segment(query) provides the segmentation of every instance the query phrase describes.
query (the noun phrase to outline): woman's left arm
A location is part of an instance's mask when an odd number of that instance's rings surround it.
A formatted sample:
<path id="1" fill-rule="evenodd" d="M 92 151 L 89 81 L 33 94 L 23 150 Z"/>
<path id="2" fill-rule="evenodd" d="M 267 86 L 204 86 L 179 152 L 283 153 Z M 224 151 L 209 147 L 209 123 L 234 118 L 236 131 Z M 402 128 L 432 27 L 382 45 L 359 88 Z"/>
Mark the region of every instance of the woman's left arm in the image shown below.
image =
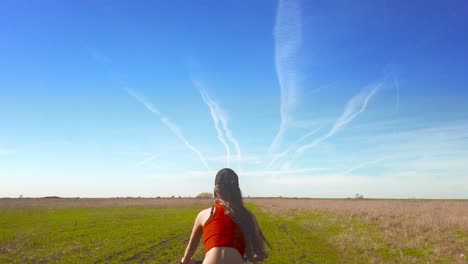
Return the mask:
<path id="1" fill-rule="evenodd" d="M 181 260 L 181 263 L 185 264 L 188 263 L 193 263 L 192 259 L 191 259 L 195 252 L 197 248 L 203 232 L 203 225 L 201 224 L 202 212 L 200 212 L 195 220 L 190 239 L 185 252 L 184 256 Z"/>

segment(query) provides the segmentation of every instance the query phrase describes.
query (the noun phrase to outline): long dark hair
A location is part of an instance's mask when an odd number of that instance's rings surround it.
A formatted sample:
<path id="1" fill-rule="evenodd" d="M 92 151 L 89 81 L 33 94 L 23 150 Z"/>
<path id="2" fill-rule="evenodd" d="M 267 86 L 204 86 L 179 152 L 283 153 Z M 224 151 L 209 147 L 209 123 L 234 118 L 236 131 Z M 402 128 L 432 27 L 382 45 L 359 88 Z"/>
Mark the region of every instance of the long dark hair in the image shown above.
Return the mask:
<path id="1" fill-rule="evenodd" d="M 216 176 L 214 194 L 216 203 L 222 204 L 225 209 L 225 214 L 230 217 L 233 221 L 239 225 L 243 233 L 246 247 L 245 256 L 249 261 L 254 262 L 262 261 L 268 257 L 264 244 L 267 244 L 271 249 L 271 247 L 262 232 L 254 215 L 249 210 L 245 208 L 239 186 L 239 181 L 238 176 L 232 169 L 224 168 L 219 171 Z"/>

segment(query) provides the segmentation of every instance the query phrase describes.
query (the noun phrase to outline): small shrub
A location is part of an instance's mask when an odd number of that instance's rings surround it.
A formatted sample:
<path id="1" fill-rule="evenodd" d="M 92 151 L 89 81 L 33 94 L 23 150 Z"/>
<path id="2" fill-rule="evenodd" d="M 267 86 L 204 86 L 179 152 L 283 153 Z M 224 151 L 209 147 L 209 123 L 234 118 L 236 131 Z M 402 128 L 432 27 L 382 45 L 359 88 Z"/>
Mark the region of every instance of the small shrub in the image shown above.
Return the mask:
<path id="1" fill-rule="evenodd" d="M 199 194 L 195 197 L 198 198 L 212 198 L 213 196 L 213 194 L 208 192 L 203 192 Z"/>

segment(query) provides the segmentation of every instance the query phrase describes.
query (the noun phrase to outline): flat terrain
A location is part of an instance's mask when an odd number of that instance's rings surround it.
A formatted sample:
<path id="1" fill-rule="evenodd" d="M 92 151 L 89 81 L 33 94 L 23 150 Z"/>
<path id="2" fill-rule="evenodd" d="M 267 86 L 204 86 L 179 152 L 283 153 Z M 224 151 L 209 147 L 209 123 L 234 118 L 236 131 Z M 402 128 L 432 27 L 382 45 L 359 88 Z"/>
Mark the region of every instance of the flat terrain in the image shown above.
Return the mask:
<path id="1" fill-rule="evenodd" d="M 254 213 L 271 244 L 270 257 L 265 263 L 467 263 L 468 245 L 468 201 L 420 200 L 349 200 L 249 198 L 245 200 Z M 188 199 L 182 198 L 152 199 L 143 198 L 89 199 L 24 199 L 0 199 L 0 263 L 177 263 L 184 251 L 194 219 L 198 211 L 211 205 L 212 199 Z M 202 259 L 203 247 L 201 244 L 195 258 Z"/>

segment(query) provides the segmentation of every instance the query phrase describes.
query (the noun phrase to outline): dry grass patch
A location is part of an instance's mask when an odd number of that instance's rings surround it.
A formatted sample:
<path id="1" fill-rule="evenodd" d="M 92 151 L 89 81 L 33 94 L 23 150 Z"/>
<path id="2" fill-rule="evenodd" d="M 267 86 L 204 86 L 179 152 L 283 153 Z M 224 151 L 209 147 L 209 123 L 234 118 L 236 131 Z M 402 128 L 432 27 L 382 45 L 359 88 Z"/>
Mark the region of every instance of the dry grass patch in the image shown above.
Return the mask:
<path id="1" fill-rule="evenodd" d="M 359 254 L 368 254 L 370 263 L 374 262 L 403 263 L 467 263 L 468 243 L 468 201 L 460 200 L 375 200 L 361 199 L 357 200 L 295 199 L 250 199 L 249 201 L 262 206 L 274 212 L 281 214 L 296 210 L 303 211 L 322 211 L 331 213 L 330 222 L 340 222 L 344 219 L 360 222 L 365 226 L 356 227 L 352 225 L 344 226 L 342 232 L 335 241 L 336 245 L 342 250 L 352 249 L 357 250 Z M 388 258 L 372 261 L 372 252 L 378 252 L 383 257 L 388 256 Z M 378 233 L 374 232 L 373 228 L 377 228 Z M 376 237 L 377 233 L 381 238 Z"/>

